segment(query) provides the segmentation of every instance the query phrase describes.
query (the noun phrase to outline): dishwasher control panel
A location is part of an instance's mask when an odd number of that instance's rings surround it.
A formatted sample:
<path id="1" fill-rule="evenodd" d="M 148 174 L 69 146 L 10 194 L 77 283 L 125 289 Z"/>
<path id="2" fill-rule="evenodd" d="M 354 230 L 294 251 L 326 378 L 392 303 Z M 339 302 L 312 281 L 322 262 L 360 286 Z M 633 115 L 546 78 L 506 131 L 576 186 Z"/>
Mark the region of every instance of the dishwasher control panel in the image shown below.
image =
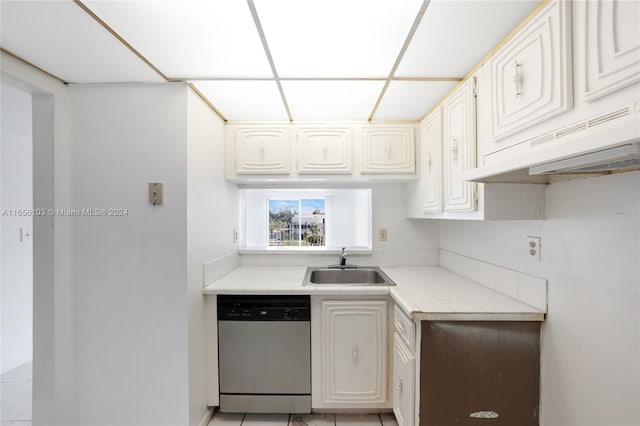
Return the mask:
<path id="1" fill-rule="evenodd" d="M 246 296 L 238 295 L 218 295 L 218 321 L 310 321 L 310 296 L 273 296 L 267 295 L 263 296 L 257 295 Z"/>

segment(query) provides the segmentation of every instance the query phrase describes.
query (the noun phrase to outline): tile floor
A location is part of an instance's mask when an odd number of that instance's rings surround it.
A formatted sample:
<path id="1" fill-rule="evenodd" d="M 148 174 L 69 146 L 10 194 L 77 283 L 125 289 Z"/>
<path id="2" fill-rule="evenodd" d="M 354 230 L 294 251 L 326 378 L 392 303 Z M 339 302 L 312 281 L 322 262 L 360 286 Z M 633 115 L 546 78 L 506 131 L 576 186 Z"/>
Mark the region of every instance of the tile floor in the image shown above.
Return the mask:
<path id="1" fill-rule="evenodd" d="M 208 426 L 238 426 L 243 425 L 278 426 L 391 426 L 398 426 L 393 414 L 354 415 L 350 414 L 309 414 L 305 415 L 293 414 L 238 414 L 222 413 L 216 412 L 210 422 Z"/>
<path id="2" fill-rule="evenodd" d="M 32 363 L 28 362 L 16 368 L 5 373 L 0 376 L 0 424 L 3 426 L 31 426 L 32 402 Z"/>

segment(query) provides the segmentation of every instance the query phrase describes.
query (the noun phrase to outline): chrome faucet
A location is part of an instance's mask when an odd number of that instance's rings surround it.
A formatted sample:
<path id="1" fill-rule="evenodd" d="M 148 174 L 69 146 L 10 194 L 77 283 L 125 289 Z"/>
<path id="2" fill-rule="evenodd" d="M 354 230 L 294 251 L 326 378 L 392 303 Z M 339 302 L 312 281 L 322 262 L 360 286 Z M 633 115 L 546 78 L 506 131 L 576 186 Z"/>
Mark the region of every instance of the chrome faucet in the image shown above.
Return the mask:
<path id="1" fill-rule="evenodd" d="M 347 256 L 345 253 L 345 247 L 342 247 L 342 250 L 340 255 L 339 256 L 339 265 L 342 266 L 346 266 Z"/>
<path id="2" fill-rule="evenodd" d="M 346 247 L 342 247 L 342 249 L 341 253 L 338 258 L 338 263 L 334 265 L 329 265 L 328 268 L 333 269 L 355 269 L 359 267 L 357 265 L 349 264 L 347 262 L 347 255 L 345 252 Z"/>

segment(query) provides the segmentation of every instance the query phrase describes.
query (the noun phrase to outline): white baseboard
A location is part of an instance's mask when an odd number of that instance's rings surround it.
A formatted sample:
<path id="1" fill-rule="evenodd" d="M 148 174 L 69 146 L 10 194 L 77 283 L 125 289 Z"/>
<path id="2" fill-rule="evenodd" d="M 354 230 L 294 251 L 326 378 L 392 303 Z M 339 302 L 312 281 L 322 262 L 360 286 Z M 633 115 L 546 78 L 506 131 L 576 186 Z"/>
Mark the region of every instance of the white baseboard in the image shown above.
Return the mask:
<path id="1" fill-rule="evenodd" d="M 213 407 L 208 407 L 206 412 L 204 413 L 202 418 L 200 422 L 199 421 L 199 426 L 208 426 L 209 423 L 213 415 L 214 409 Z"/>

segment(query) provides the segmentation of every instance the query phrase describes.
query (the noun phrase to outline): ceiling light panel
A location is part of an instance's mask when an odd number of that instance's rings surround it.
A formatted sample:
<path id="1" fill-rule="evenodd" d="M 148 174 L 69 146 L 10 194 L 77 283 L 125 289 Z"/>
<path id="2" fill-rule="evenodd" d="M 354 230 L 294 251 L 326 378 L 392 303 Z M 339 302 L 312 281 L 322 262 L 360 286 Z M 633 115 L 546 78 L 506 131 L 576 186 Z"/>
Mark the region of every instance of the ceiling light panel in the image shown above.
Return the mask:
<path id="1" fill-rule="evenodd" d="M 392 81 L 389 86 L 373 118 L 375 120 L 418 120 L 422 118 L 427 111 L 431 108 L 452 88 L 458 83 L 456 82 L 429 82 L 407 81 Z"/>
<path id="2" fill-rule="evenodd" d="M 159 82 L 163 79 L 78 6 L 70 1 L 2 1 L 0 5 L 1 9 L 1 35 L 2 47 L 25 60 L 66 81 L 77 83 L 100 82 Z"/>
<path id="3" fill-rule="evenodd" d="M 421 76 L 436 77 L 463 77 L 516 26 L 538 5 L 539 1 L 514 0 L 492 1 L 466 1 L 432 0 L 394 76 L 411 77 Z"/>
<path id="4" fill-rule="evenodd" d="M 384 84 L 384 81 L 282 81 L 282 86 L 294 120 L 298 121 L 351 120 L 366 120 L 371 111 Z"/>
<path id="5" fill-rule="evenodd" d="M 238 76 L 245 77 L 272 77 L 272 73 L 249 8 L 245 0 L 160 0 L 158 1 L 84 1 L 85 4 L 164 73 L 173 78 L 196 78 Z"/>
<path id="6" fill-rule="evenodd" d="M 275 81 L 237 81 L 198 81 L 192 83 L 228 120 L 237 121 L 289 121 L 277 85 Z"/>
<path id="7" fill-rule="evenodd" d="M 391 70 L 423 1 L 411 0 L 253 0 L 278 72 L 281 77 L 387 77 Z"/>

